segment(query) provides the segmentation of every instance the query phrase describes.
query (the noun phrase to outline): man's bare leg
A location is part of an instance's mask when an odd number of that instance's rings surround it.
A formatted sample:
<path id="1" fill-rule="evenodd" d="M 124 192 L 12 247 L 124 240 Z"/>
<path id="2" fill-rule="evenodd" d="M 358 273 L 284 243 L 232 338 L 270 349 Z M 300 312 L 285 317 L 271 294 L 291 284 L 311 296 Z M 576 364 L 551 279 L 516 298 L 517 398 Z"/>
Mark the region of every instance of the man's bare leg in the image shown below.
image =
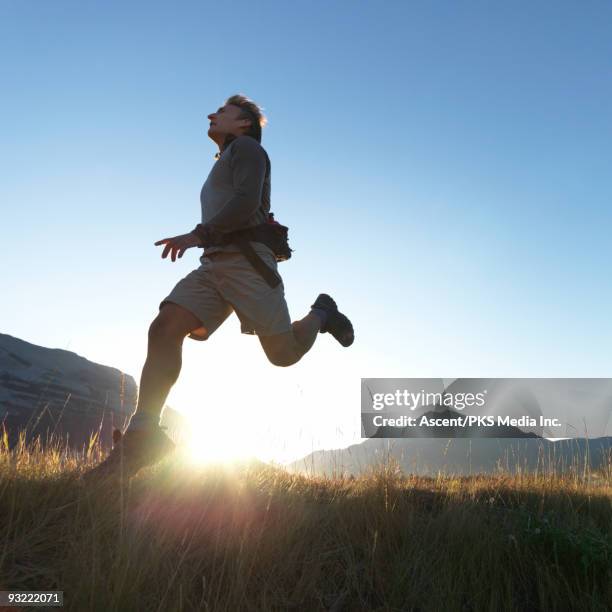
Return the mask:
<path id="1" fill-rule="evenodd" d="M 182 347 L 185 336 L 190 333 L 206 336 L 207 332 L 201 325 L 200 321 L 189 311 L 173 303 L 168 303 L 163 306 L 160 312 L 149 328 L 147 357 L 141 375 L 137 407 L 133 419 L 158 423 L 164 404 L 171 389 L 179 377 L 182 365 Z"/>
<path id="2" fill-rule="evenodd" d="M 311 312 L 302 319 L 292 323 L 292 330 L 284 333 L 270 336 L 259 336 L 260 342 L 270 362 L 277 366 L 286 367 L 297 363 L 313 346 L 321 326 L 320 318 Z"/>
<path id="3" fill-rule="evenodd" d="M 169 303 L 164 305 L 149 329 L 148 352 L 141 378 L 137 409 L 130 422 L 125 437 L 119 432 L 113 434 L 114 446 L 108 457 L 94 468 L 82 475 L 84 483 L 92 482 L 109 477 L 123 479 L 132 476 L 145 466 L 154 464 L 173 452 L 176 447 L 175 443 L 158 428 L 161 412 L 169 391 L 178 378 L 181 369 L 182 355 L 182 344 L 185 336 L 191 332 L 207 338 L 208 333 L 195 316 L 185 309 L 175 304 Z"/>
<path id="4" fill-rule="evenodd" d="M 352 345 L 354 338 L 354 334 L 352 325 L 346 316 L 339 312 L 335 303 L 331 297 L 326 294 L 320 294 L 308 315 L 298 321 L 293 322 L 291 331 L 270 336 L 259 336 L 260 341 L 269 360 L 272 364 L 284 367 L 292 365 L 301 359 L 312 347 L 317 337 L 319 331 L 330 332 L 336 340 L 346 347 Z"/>
<path id="5" fill-rule="evenodd" d="M 321 325 L 321 319 L 311 312 L 302 319 L 292 323 L 292 328 L 294 336 L 303 350 L 302 355 L 309 351 L 317 338 Z"/>

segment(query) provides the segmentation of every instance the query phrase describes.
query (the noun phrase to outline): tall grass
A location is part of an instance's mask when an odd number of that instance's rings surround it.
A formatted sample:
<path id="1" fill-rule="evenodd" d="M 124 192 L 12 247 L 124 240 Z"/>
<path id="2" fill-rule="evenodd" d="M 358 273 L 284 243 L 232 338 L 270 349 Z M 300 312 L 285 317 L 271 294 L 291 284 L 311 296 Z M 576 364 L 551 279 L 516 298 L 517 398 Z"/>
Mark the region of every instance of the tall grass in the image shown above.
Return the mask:
<path id="1" fill-rule="evenodd" d="M 81 486 L 77 477 L 104 455 L 96 442 L 80 453 L 70 452 L 57 438 L 44 448 L 40 443 L 26 445 L 24 439 L 11 451 L 5 439 L 0 446 L 0 589 L 63 590 L 66 610 L 349 610 L 609 610 L 612 606 L 612 484 L 609 470 L 595 479 L 541 472 L 462 477 L 443 474 L 430 478 L 404 474 L 391 459 L 361 477 L 319 477 L 289 473 L 281 468 L 254 463 L 192 467 L 178 455 L 120 485 Z"/>

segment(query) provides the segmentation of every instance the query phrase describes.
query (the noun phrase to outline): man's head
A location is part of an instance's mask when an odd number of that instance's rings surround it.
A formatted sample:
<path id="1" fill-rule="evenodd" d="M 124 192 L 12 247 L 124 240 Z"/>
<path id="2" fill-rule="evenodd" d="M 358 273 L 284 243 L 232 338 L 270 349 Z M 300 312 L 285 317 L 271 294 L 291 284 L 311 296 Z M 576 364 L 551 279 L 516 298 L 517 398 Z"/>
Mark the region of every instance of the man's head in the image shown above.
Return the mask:
<path id="1" fill-rule="evenodd" d="M 208 115 L 210 122 L 208 133 L 209 137 L 214 140 L 222 149 L 227 139 L 231 140 L 236 137 L 246 134 L 261 142 L 261 129 L 267 122 L 261 108 L 251 100 L 241 94 L 237 94 L 227 99 L 224 105 L 215 112 Z"/>

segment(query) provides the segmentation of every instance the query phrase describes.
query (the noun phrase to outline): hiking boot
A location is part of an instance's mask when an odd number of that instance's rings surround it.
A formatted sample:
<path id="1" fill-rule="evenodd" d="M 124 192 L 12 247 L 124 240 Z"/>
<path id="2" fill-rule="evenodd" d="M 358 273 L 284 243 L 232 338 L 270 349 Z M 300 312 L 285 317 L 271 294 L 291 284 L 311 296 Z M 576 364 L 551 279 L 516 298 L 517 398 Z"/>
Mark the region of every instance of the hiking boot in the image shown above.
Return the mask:
<path id="1" fill-rule="evenodd" d="M 340 313 L 334 300 L 328 294 L 320 294 L 311 308 L 321 309 L 327 312 L 327 322 L 320 328 L 320 333 L 330 333 L 342 346 L 347 347 L 353 343 L 354 339 L 354 332 L 353 327 L 350 321 L 344 314 Z"/>
<path id="2" fill-rule="evenodd" d="M 84 474 L 81 479 L 86 483 L 110 478 L 127 480 L 142 468 L 156 463 L 174 451 L 176 447 L 170 438 L 162 431 L 162 427 L 156 426 L 147 430 L 128 430 L 122 437 L 114 432 L 113 438 L 115 443 L 108 457 L 97 466 Z"/>

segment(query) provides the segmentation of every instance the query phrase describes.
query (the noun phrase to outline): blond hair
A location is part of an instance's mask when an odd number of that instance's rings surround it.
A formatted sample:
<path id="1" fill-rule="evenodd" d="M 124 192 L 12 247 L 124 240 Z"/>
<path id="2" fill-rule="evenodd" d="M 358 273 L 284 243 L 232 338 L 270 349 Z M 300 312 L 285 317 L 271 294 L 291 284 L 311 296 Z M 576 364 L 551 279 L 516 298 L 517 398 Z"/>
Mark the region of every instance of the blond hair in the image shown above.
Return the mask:
<path id="1" fill-rule="evenodd" d="M 262 111 L 263 109 L 252 100 L 241 94 L 237 94 L 230 97 L 226 100 L 225 105 L 230 104 L 239 107 L 241 111 L 240 119 L 248 119 L 252 122 L 250 126 L 243 134 L 251 136 L 261 143 L 261 129 L 267 124 L 267 120 Z"/>

